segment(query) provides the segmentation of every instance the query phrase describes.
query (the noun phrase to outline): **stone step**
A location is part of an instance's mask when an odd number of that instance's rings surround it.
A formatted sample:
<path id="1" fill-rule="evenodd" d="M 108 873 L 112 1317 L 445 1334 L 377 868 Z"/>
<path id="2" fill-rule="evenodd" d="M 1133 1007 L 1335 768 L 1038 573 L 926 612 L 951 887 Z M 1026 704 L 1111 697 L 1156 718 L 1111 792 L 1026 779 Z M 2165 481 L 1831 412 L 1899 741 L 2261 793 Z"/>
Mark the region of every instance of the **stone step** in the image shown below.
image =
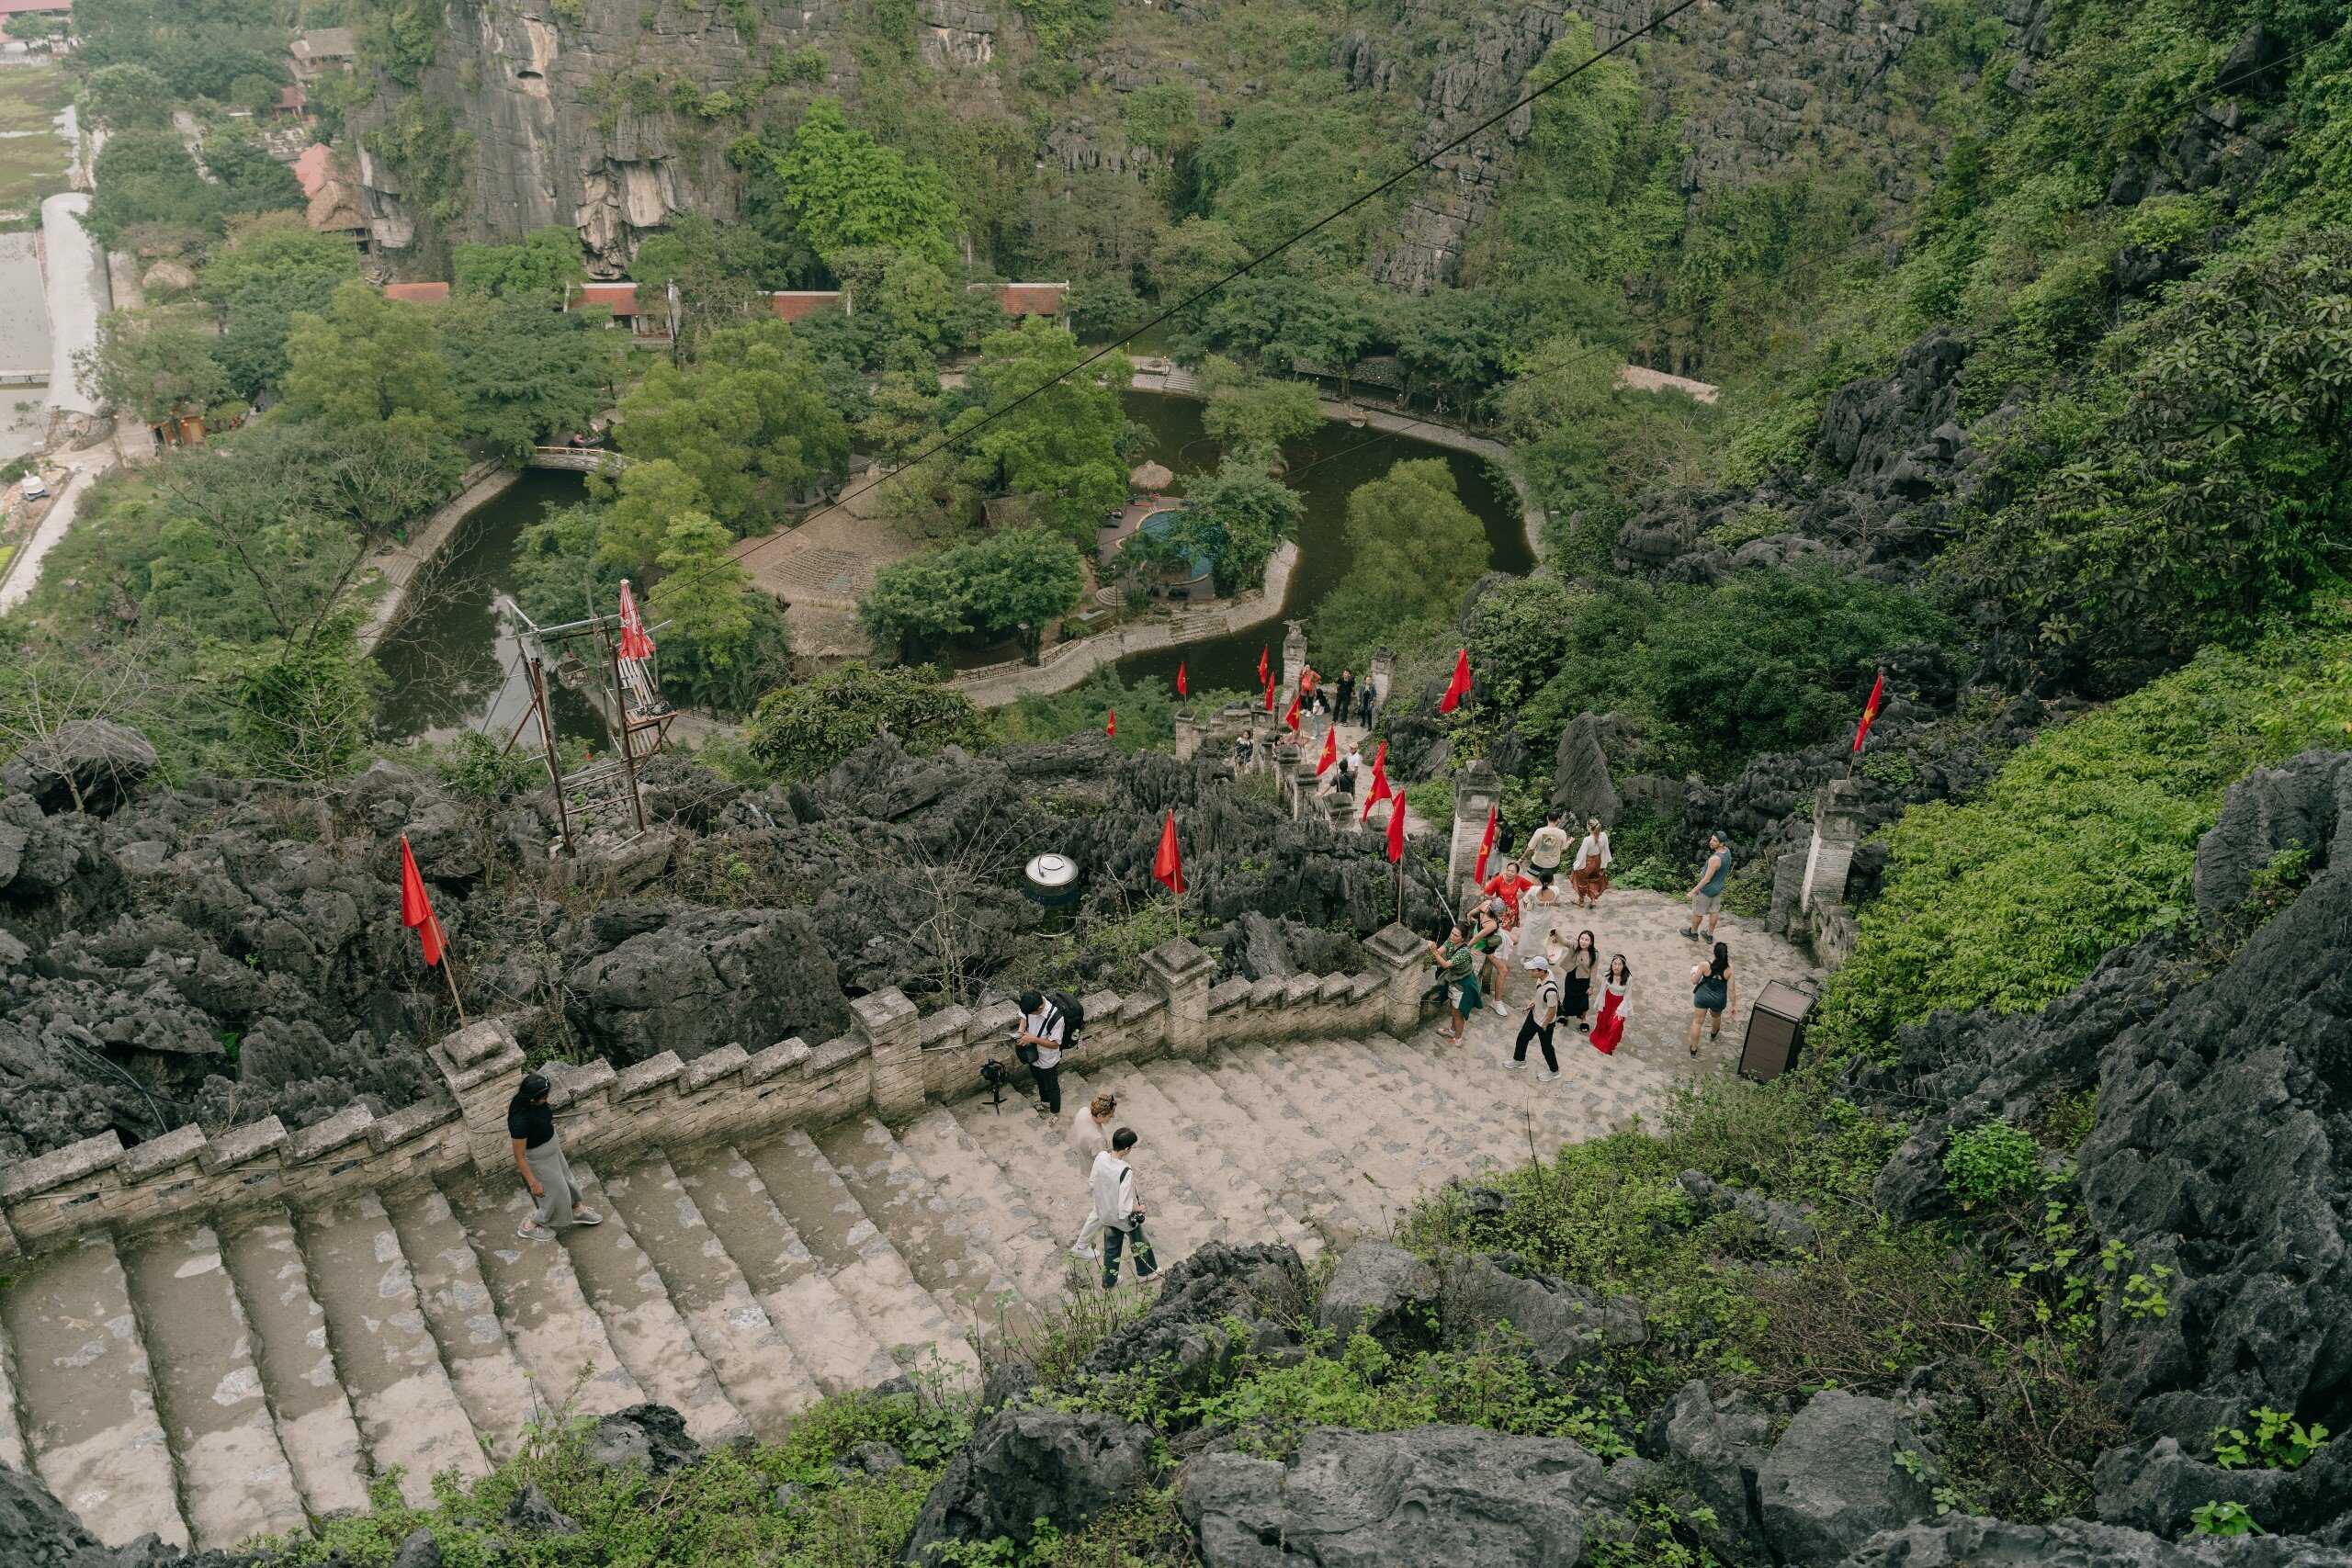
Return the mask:
<path id="1" fill-rule="evenodd" d="M 1265 1148 L 1291 1151 L 1288 1163 L 1312 1192 L 1319 1189 L 1318 1205 L 1337 1233 L 1350 1237 L 1387 1234 L 1383 1213 L 1386 1190 L 1356 1162 L 1354 1152 L 1336 1149 L 1291 1104 L 1229 1053 L 1219 1050 L 1193 1068 L 1217 1089 L 1226 1102 L 1241 1111 L 1260 1134 Z"/>
<path id="2" fill-rule="evenodd" d="M 1304 1074 L 1294 1062 L 1254 1046 L 1230 1055 L 1227 1061 L 1257 1083 L 1271 1107 L 1279 1108 L 1302 1128 L 1308 1142 L 1332 1148 L 1340 1162 L 1353 1168 L 1366 1188 L 1367 1234 L 1384 1237 L 1389 1235 L 1397 1217 L 1430 1179 L 1428 1159 L 1414 1145 L 1410 1130 L 1387 1114 L 1385 1104 L 1330 1063 Z"/>
<path id="3" fill-rule="evenodd" d="M 671 1297 L 662 1275 L 604 1191 L 598 1175 L 584 1164 L 573 1167 L 582 1202 L 603 1215 L 603 1224 L 572 1229 L 564 1238 L 584 1293 L 602 1319 L 617 1356 L 650 1398 L 681 1411 L 691 1437 L 708 1446 L 751 1435 L 751 1427 L 731 1400 Z"/>
<path id="4" fill-rule="evenodd" d="M 179 1474 L 185 1517 L 198 1550 L 228 1549 L 254 1537 L 302 1529 L 310 1523 L 266 1400 L 248 1328 L 216 1234 L 207 1225 L 164 1234 L 129 1250 L 122 1258 L 132 1303 L 143 1329 L 157 1403 Z"/>
<path id="5" fill-rule="evenodd" d="M 493 1460 L 504 1460 L 516 1452 L 529 1426 L 553 1414 L 553 1401 L 544 1399 L 516 1357 L 465 1228 L 440 1189 L 427 1186 L 386 1197 L 386 1208 L 408 1258 L 423 1309 L 456 1394 Z"/>
<path id="6" fill-rule="evenodd" d="M 601 1416 L 643 1402 L 647 1394 L 616 1351 L 604 1322 L 583 1293 L 569 1247 L 579 1227 L 553 1240 L 529 1240 L 516 1235 L 517 1227 L 532 1212 L 531 1200 L 520 1182 L 503 1174 L 485 1182 L 469 1183 L 446 1190 L 451 1209 L 462 1224 L 516 1358 L 536 1386 L 539 1401 L 560 1420 Z"/>
<path id="7" fill-rule="evenodd" d="M 1012 1319 L 1028 1320 L 1016 1273 L 1001 1263 L 960 1210 L 878 1121 L 869 1116 L 846 1121 L 820 1133 L 816 1143 L 868 1217 L 886 1231 L 915 1279 L 944 1305 L 951 1303 L 962 1321 L 979 1325 L 983 1334 Z"/>
<path id="8" fill-rule="evenodd" d="M 1023 1300 L 1041 1304 L 1058 1300 L 1068 1288 L 1068 1247 L 1075 1231 L 1056 1237 L 1025 1180 L 1001 1165 L 942 1106 L 933 1106 L 895 1135 L 955 1210 L 967 1230 L 1008 1270 Z"/>
<path id="9" fill-rule="evenodd" d="M 697 1209 L 666 1158 L 657 1154 L 610 1174 L 602 1182 L 605 1198 L 659 1273 L 662 1287 L 731 1403 L 758 1435 L 772 1441 L 783 1436 L 793 1416 L 817 1401 L 821 1392 Z"/>
<path id="10" fill-rule="evenodd" d="M 755 1168 L 732 1145 L 672 1155 L 673 1166 L 701 1218 L 739 1269 L 787 1345 L 825 1393 L 837 1393 L 886 1382 L 897 1373 L 896 1364 L 874 1330 L 823 1271 L 804 1241 L 776 1208 Z"/>
<path id="11" fill-rule="evenodd" d="M 1181 1151 L 1178 1163 L 1185 1185 L 1207 1204 L 1221 1224 L 1216 1239 L 1236 1244 L 1273 1241 L 1293 1246 L 1307 1258 L 1320 1251 L 1317 1235 L 1278 1202 L 1242 1163 L 1252 1145 L 1243 1140 L 1238 1152 L 1216 1138 L 1182 1103 L 1164 1094 L 1147 1072 L 1130 1070 L 1118 1074 L 1122 1103 L 1117 1115 L 1147 1137 L 1146 1127 L 1156 1129 L 1163 1151 L 1174 1144 Z"/>
<path id="12" fill-rule="evenodd" d="M 313 1518 L 368 1510 L 368 1470 L 359 1430 L 330 1348 L 325 1314 L 312 1292 L 292 1219 L 282 1210 L 273 1210 L 223 1236 L 223 1256 L 255 1343 L 255 1359 L 284 1452 L 307 1510 Z"/>
<path id="13" fill-rule="evenodd" d="M 1575 1080 L 1565 1068 L 1561 1080 L 1549 1080 L 1538 1048 L 1531 1043 L 1529 1063 L 1524 1069 L 1506 1070 L 1509 1056 L 1471 1044 L 1457 1047 L 1435 1037 L 1422 1037 L 1408 1044 L 1386 1038 L 1362 1043 L 1362 1048 L 1437 1110 L 1457 1141 L 1478 1151 L 1490 1166 L 1506 1168 L 1549 1156 L 1556 1146 Z"/>
<path id="14" fill-rule="evenodd" d="M 1324 1179 L 1323 1168 L 1334 1165 L 1334 1150 L 1301 1148 L 1296 1128 L 1271 1128 L 1233 1098 L 1204 1063 L 1164 1058 L 1140 1066 L 1139 1073 L 1161 1097 L 1177 1107 L 1193 1128 L 1192 1136 L 1233 1156 L 1304 1239 L 1302 1255 L 1318 1254 L 1332 1238 L 1353 1235 L 1355 1226 L 1342 1201 Z"/>
<path id="15" fill-rule="evenodd" d="M 1091 1203 L 1087 1176 L 1093 1157 L 1081 1152 L 1069 1138 L 1069 1122 L 1077 1107 L 1104 1090 L 1118 1094 L 1128 1069 L 1114 1063 L 1096 1077 L 1066 1065 L 1061 1073 L 1063 1112 L 1048 1119 L 1010 1100 L 1001 1112 L 984 1111 L 958 1118 L 1009 1171 L 1028 1181 L 1034 1203 L 1042 1201 L 1065 1219 L 1054 1232 L 1074 1237 Z M 1218 1218 L 1174 1171 L 1179 1153 L 1172 1139 L 1150 1141 L 1150 1129 L 1137 1126 L 1136 1181 L 1148 1215 L 1146 1230 L 1162 1269 L 1194 1251 L 1221 1234 Z M 1050 1174 L 1057 1170 L 1069 1171 L 1066 1187 Z M 1125 1115 L 1124 1109 L 1114 1117 L 1114 1128 Z M 985 1108 L 984 1100 L 964 1103 Z"/>
<path id="16" fill-rule="evenodd" d="M 27 1447 L 41 1482 L 106 1545 L 120 1547 L 152 1532 L 169 1544 L 185 1547 L 191 1540 L 179 1509 L 172 1459 L 153 1399 L 150 1365 L 118 1254 L 110 1240 L 100 1235 L 24 1266 L 0 1297 L 0 1315 L 14 1347 Z"/>
<path id="17" fill-rule="evenodd" d="M 373 1473 L 381 1477 L 398 1467 L 401 1495 L 413 1507 L 431 1505 L 433 1476 L 447 1471 L 468 1480 L 485 1476 L 490 1468 L 480 1442 L 447 1374 L 429 1330 L 400 1239 L 377 1195 L 367 1192 L 301 1215 L 299 1224 L 302 1253 L 322 1308 L 340 1381 L 349 1395 Z"/>
<path id="18" fill-rule="evenodd" d="M 940 1368 L 958 1375 L 977 1372 L 978 1360 L 963 1325 L 918 1281 L 888 1236 L 867 1215 L 813 1140 L 804 1131 L 793 1129 L 743 1150 L 777 1210 L 808 1246 L 822 1269 L 905 1371 Z"/>
<path id="19" fill-rule="evenodd" d="M 1313 1047 L 1318 1071 L 1340 1074 L 1382 1105 L 1388 1119 L 1406 1129 L 1414 1145 L 1428 1161 L 1422 1178 L 1424 1188 L 1487 1169 L 1500 1161 L 1484 1146 L 1497 1135 L 1487 1129 L 1502 1126 L 1505 1117 L 1501 1104 L 1472 1105 L 1409 1072 L 1395 1061 L 1354 1041 L 1317 1041 Z M 1487 1082 L 1502 1096 L 1522 1085 L 1508 1075 L 1488 1074 Z"/>

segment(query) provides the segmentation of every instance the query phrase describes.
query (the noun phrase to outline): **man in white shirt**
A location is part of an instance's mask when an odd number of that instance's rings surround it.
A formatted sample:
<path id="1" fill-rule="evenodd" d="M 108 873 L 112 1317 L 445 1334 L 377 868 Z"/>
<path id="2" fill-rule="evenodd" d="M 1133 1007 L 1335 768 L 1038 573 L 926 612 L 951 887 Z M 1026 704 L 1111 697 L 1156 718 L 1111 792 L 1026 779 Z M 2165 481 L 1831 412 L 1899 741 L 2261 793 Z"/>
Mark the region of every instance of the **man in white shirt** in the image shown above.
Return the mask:
<path id="1" fill-rule="evenodd" d="M 1138 1191 L 1133 1168 L 1126 1156 L 1139 1140 L 1132 1128 L 1121 1127 L 1113 1134 L 1111 1149 L 1097 1156 L 1090 1175 L 1090 1188 L 1103 1233 L 1102 1286 L 1107 1292 L 1118 1284 L 1122 1247 L 1131 1247 L 1137 1280 L 1148 1280 L 1156 1271 L 1156 1258 L 1144 1229 L 1146 1212 Z"/>
<path id="2" fill-rule="evenodd" d="M 1061 1107 L 1057 1072 L 1067 1029 L 1059 1010 L 1039 993 L 1032 990 L 1020 993 L 1014 1000 L 1021 1015 L 1013 1030 L 1015 1055 L 1029 1066 L 1037 1095 L 1035 1108 L 1041 1115 L 1058 1116 Z"/>
<path id="3" fill-rule="evenodd" d="M 1548 812 L 1545 823 L 1532 833 L 1523 858 L 1540 887 L 1536 902 L 1547 906 L 1556 905 L 1554 884 L 1571 842 L 1560 824 L 1560 812 Z"/>
<path id="4" fill-rule="evenodd" d="M 1115 1094 L 1099 1093 L 1072 1117 L 1071 1140 L 1089 1168 L 1095 1157 L 1109 1152 L 1112 1131 L 1108 1119 L 1115 1112 L 1117 1100 Z M 1085 1220 L 1069 1252 L 1074 1257 L 1093 1260 L 1097 1255 L 1095 1241 L 1102 1227 L 1090 1196 L 1090 1201 Z"/>

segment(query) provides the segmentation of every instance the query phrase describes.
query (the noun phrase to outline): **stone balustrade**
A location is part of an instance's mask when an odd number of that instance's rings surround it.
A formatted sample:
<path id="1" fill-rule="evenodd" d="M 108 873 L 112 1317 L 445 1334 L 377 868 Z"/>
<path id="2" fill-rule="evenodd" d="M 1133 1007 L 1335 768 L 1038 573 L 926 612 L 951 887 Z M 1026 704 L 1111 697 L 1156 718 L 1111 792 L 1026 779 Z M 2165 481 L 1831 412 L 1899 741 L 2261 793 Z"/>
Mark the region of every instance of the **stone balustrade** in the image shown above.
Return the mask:
<path id="1" fill-rule="evenodd" d="M 272 1205 L 308 1209 L 353 1192 L 505 1169 L 512 1162 L 504 1113 L 527 1064 L 508 1025 L 496 1018 L 471 1023 L 428 1048 L 445 1094 L 379 1117 L 361 1104 L 296 1132 L 272 1117 L 212 1134 L 192 1124 L 130 1147 L 112 1131 L 0 1169 L 0 1261 L 61 1246 L 96 1230 L 122 1233 Z M 829 1123 L 860 1112 L 902 1123 L 930 1102 L 978 1091 L 983 1060 L 1011 1060 L 1012 1006 L 953 1007 L 923 1016 L 895 988 L 852 1000 L 852 1032 L 814 1045 L 794 1037 L 752 1053 L 733 1043 L 687 1062 L 670 1051 L 618 1070 L 606 1062 L 546 1066 L 567 1150 L 588 1156 Z M 1199 946 L 1180 938 L 1144 955 L 1148 988 L 1137 995 L 1102 990 L 1082 998 L 1088 1025 L 1074 1058 L 1087 1066 L 1166 1055 L 1199 1059 L 1216 1045 L 1385 1032 L 1404 1038 L 1418 1027 L 1430 982 L 1424 942 L 1395 924 L 1364 941 L 1371 966 L 1358 973 L 1216 982 L 1216 964 Z"/>

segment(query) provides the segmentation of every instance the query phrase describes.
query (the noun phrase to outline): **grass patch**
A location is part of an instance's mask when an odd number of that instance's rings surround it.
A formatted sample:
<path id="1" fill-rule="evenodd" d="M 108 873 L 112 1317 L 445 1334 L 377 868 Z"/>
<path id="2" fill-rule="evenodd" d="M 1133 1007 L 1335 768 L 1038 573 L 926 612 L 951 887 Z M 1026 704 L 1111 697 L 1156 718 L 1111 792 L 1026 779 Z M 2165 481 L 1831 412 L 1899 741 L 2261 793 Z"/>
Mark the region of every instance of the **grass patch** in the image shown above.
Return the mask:
<path id="1" fill-rule="evenodd" d="M 62 140 L 48 133 L 53 118 L 71 99 L 71 85 L 62 68 L 53 64 L 0 70 L 0 133 L 34 132 L 39 134 L 0 134 L 0 211 L 30 207 L 45 197 L 68 188 L 68 153 Z"/>

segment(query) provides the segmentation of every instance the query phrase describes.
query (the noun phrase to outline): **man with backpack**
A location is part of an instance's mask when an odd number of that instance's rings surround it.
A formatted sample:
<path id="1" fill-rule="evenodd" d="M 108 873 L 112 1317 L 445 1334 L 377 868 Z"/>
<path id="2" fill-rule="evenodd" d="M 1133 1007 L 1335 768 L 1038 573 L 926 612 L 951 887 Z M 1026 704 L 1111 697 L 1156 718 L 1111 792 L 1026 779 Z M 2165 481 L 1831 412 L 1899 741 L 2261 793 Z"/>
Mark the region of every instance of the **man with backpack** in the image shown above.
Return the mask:
<path id="1" fill-rule="evenodd" d="M 1554 1043 L 1554 1032 L 1559 1014 L 1561 992 L 1549 958 L 1540 954 L 1528 960 L 1525 967 L 1543 976 L 1535 996 L 1531 1000 L 1516 1043 L 1513 1057 L 1505 1066 L 1506 1070 L 1518 1071 L 1523 1066 L 1530 1040 L 1538 1041 L 1548 1072 L 1547 1081 L 1556 1084 L 1561 1077 Z"/>
<path id="2" fill-rule="evenodd" d="M 1110 1149 L 1097 1155 L 1089 1177 L 1095 1214 L 1102 1228 L 1102 1288 L 1107 1291 L 1117 1286 L 1123 1247 L 1131 1247 L 1138 1282 L 1152 1277 L 1158 1268 L 1151 1245 L 1144 1232 L 1145 1210 L 1127 1156 L 1139 1140 L 1133 1129 L 1122 1126 L 1113 1134 Z"/>
<path id="3" fill-rule="evenodd" d="M 1057 1070 L 1063 1051 L 1075 1047 L 1083 1021 L 1082 1007 L 1066 993 L 1026 990 L 1016 996 L 1015 1004 L 1021 1014 L 1013 1029 L 1015 1056 L 1029 1067 L 1037 1095 L 1035 1109 L 1042 1115 L 1058 1116 L 1061 1107 Z"/>

